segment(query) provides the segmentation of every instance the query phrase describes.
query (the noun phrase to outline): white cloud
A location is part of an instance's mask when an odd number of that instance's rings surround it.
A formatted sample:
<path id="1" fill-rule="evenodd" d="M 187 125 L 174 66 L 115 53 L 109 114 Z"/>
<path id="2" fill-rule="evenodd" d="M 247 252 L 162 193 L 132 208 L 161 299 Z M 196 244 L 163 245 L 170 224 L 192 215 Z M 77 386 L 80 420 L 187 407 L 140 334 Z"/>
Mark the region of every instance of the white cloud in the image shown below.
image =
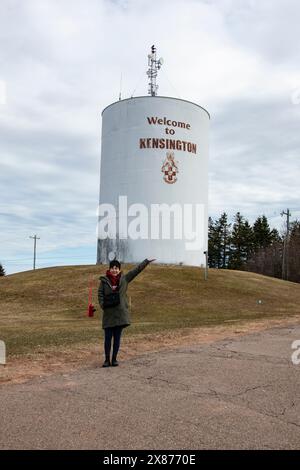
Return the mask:
<path id="1" fill-rule="evenodd" d="M 0 80 L 0 105 L 5 105 L 6 103 L 7 98 L 6 93 L 6 82 L 4 80 Z"/>
<path id="2" fill-rule="evenodd" d="M 165 61 L 159 77 L 159 95 L 177 95 L 206 107 L 211 114 L 210 209 L 214 216 L 226 209 L 230 214 L 240 210 L 250 218 L 265 212 L 272 218 L 288 205 L 295 215 L 299 206 L 298 163 L 300 107 L 298 103 L 300 82 L 299 61 L 298 21 L 300 6 L 296 0 L 266 0 L 262 2 L 255 0 L 163 0 L 154 4 L 146 0 L 111 1 L 107 0 L 63 0 L 57 3 L 51 0 L 18 2 L 3 0 L 1 4 L 0 35 L 1 44 L 0 61 L 1 66 L 0 99 L 5 106 L 0 106 L 0 169 L 2 228 L 0 232 L 5 258 L 19 255 L 28 249 L 22 241 L 37 230 L 43 238 L 43 249 L 60 249 L 64 246 L 94 245 L 99 186 L 101 109 L 118 99 L 120 78 L 122 72 L 122 97 L 147 94 L 147 52 L 154 42 Z M 5 96 L 5 83 L 9 84 L 9 101 Z"/>

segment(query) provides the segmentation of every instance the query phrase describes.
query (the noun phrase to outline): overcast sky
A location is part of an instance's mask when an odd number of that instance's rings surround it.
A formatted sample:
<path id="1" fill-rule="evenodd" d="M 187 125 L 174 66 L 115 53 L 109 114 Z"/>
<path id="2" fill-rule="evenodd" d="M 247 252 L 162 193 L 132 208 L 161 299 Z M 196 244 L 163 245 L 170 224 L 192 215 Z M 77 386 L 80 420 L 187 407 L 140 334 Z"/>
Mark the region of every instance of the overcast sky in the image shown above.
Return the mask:
<path id="1" fill-rule="evenodd" d="M 94 264 L 96 257 L 96 217 L 99 189 L 101 110 L 118 99 L 122 72 L 122 98 L 147 94 L 147 55 L 152 44 L 156 44 L 159 54 L 165 61 L 158 80 L 160 95 L 179 97 L 200 104 L 211 113 L 209 214 L 215 218 L 225 211 L 232 217 L 238 210 L 252 222 L 258 215 L 266 214 L 272 226 L 280 227 L 282 223 L 280 212 L 288 207 L 293 219 L 300 218 L 299 160 L 300 152 L 300 40 L 299 36 L 300 0 L 120 0 L 0 0 L 0 225 L 0 260 L 8 273 L 31 269 L 33 241 L 27 237 L 36 233 L 39 237 L 37 267 L 65 264 Z"/>

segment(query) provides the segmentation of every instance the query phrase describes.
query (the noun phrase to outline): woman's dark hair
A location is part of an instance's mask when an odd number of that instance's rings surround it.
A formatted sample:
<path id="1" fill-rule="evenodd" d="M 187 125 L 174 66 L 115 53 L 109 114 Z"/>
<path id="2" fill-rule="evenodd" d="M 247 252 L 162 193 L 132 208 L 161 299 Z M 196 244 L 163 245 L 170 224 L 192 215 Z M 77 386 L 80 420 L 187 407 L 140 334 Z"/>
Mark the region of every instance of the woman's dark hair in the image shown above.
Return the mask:
<path id="1" fill-rule="evenodd" d="M 121 263 L 117 260 L 112 260 L 111 262 L 110 260 L 109 267 L 110 269 L 115 266 L 119 268 L 120 270 L 121 268 Z"/>

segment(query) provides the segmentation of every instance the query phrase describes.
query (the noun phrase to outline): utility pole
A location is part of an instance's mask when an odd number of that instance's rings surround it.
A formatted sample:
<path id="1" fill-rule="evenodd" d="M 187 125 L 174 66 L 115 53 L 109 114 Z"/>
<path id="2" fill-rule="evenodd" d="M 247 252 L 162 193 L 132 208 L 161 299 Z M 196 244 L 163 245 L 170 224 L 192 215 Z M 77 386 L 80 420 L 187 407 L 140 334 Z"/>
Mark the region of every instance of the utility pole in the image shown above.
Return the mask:
<path id="1" fill-rule="evenodd" d="M 205 254 L 205 264 L 204 279 L 207 280 L 208 278 L 208 251 L 204 251 L 203 253 Z"/>
<path id="2" fill-rule="evenodd" d="M 289 274 L 289 240 L 290 222 L 290 218 L 291 214 L 288 208 L 287 211 L 283 211 L 281 212 L 281 216 L 286 216 L 286 234 L 284 242 L 283 254 L 282 267 L 282 279 L 284 279 L 288 280 Z"/>
<path id="3" fill-rule="evenodd" d="M 41 238 L 37 237 L 37 235 L 33 235 L 35 236 L 31 236 L 28 238 L 34 239 L 34 255 L 33 268 L 35 271 L 36 259 L 36 240 Z"/>

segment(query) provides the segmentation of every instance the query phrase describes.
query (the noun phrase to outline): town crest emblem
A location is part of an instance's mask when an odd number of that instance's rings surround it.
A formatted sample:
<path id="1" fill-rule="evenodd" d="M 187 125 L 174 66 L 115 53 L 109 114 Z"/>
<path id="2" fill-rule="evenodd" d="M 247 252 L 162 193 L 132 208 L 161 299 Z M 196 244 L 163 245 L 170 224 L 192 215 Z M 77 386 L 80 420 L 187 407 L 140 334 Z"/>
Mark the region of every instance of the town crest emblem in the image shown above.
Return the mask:
<path id="1" fill-rule="evenodd" d="M 178 162 L 174 160 L 174 152 L 167 152 L 166 155 L 167 155 L 165 160 L 163 163 L 161 170 L 164 174 L 163 178 L 166 183 L 171 184 L 175 183 L 177 180 L 177 173 L 179 172 L 177 164 Z"/>

